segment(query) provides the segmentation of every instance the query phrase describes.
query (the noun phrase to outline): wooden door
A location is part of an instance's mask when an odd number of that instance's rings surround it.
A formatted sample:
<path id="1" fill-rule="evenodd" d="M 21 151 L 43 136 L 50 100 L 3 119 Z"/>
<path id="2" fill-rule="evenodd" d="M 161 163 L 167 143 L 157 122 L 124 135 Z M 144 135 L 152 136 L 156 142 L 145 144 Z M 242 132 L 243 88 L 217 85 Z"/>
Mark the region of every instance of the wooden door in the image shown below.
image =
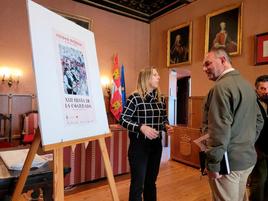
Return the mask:
<path id="1" fill-rule="evenodd" d="M 198 129 L 202 127 L 203 105 L 204 97 L 202 96 L 196 96 L 194 97 L 190 97 L 189 100 L 190 105 L 189 110 L 189 126 L 193 128 L 198 128 Z"/>

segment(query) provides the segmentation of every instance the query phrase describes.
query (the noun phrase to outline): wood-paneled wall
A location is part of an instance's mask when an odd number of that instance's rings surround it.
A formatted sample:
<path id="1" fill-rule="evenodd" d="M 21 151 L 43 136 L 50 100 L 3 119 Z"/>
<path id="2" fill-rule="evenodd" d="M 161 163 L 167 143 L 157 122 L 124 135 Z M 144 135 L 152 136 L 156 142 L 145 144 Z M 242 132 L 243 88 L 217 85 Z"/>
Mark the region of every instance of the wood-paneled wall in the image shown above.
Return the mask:
<path id="1" fill-rule="evenodd" d="M 201 128 L 202 126 L 202 119 L 203 113 L 202 108 L 203 110 L 203 105 L 204 97 L 202 96 L 191 96 L 193 97 L 189 97 L 189 114 L 188 112 L 189 117 L 189 121 L 188 126 L 194 128 Z"/>
<path id="2" fill-rule="evenodd" d="M 200 137 L 200 129 L 186 127 L 180 126 L 175 126 L 174 129 L 174 134 L 171 135 L 171 153 L 170 155 L 171 159 L 182 162 L 189 165 L 196 167 L 199 167 L 199 153 L 200 149 L 199 148 L 193 141 L 198 138 Z"/>
<path id="3" fill-rule="evenodd" d="M 11 125 L 12 130 L 12 134 L 13 138 L 20 135 L 21 123 L 21 115 L 30 111 L 35 110 L 37 109 L 36 96 L 33 94 L 0 94 L 0 113 L 7 114 L 12 114 L 12 127 Z"/>

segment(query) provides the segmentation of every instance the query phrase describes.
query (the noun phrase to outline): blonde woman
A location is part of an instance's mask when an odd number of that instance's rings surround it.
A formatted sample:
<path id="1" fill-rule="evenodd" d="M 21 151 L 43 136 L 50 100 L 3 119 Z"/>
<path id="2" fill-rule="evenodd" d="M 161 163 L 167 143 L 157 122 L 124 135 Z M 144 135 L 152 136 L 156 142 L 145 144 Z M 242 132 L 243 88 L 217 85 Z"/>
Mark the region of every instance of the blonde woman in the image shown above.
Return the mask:
<path id="1" fill-rule="evenodd" d="M 160 97 L 159 90 L 159 85 L 160 77 L 155 68 L 147 68 L 142 70 L 141 70 L 138 77 L 137 90 L 128 97 L 126 105 L 120 119 L 120 124 L 124 127 L 128 129 L 129 133 L 130 143 L 128 151 L 129 162 L 130 164 L 131 180 L 129 196 L 129 201 L 142 201 L 142 193 L 144 201 L 157 201 L 156 185 L 155 182 L 156 182 L 159 169 L 162 151 L 161 136 L 162 131 L 172 132 L 174 130 L 168 125 L 168 121 L 166 113 L 166 107 L 163 98 Z"/>

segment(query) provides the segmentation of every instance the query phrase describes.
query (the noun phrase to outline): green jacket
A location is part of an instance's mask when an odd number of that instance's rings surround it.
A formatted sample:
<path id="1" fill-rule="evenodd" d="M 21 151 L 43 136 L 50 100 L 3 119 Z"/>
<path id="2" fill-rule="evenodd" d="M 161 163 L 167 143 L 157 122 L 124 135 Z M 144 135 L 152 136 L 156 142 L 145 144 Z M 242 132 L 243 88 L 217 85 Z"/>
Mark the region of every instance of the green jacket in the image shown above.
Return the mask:
<path id="1" fill-rule="evenodd" d="M 206 130 L 210 136 L 208 140 L 207 163 L 207 170 L 214 172 L 219 172 L 220 168 L 220 161 L 222 160 L 224 152 L 227 151 L 231 171 L 245 170 L 256 164 L 256 154 L 254 144 L 258 136 L 263 125 L 263 120 L 257 102 L 256 93 L 248 82 L 240 76 L 238 71 L 234 70 L 225 74 L 220 79 L 216 81 L 214 86 L 208 93 L 204 107 L 204 121 L 203 119 L 204 126 L 203 130 Z"/>

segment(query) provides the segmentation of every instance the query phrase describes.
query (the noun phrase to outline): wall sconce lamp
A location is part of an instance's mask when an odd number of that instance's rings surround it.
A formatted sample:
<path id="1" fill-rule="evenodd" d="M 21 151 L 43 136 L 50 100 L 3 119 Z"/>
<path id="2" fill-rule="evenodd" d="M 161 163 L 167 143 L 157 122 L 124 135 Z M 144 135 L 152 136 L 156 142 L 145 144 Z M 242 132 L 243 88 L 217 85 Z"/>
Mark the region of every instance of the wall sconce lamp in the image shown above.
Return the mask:
<path id="1" fill-rule="evenodd" d="M 110 79 L 106 76 L 102 76 L 101 79 L 101 83 L 106 92 L 109 97 L 110 97 L 111 93 L 110 84 Z"/>
<path id="2" fill-rule="evenodd" d="M 2 67 L 4 68 L 0 68 L 0 75 L 2 79 L 2 83 L 7 83 L 10 88 L 15 82 L 15 84 L 19 84 L 19 80 L 22 74 L 22 71 L 17 69 L 13 69 L 6 67 Z"/>

